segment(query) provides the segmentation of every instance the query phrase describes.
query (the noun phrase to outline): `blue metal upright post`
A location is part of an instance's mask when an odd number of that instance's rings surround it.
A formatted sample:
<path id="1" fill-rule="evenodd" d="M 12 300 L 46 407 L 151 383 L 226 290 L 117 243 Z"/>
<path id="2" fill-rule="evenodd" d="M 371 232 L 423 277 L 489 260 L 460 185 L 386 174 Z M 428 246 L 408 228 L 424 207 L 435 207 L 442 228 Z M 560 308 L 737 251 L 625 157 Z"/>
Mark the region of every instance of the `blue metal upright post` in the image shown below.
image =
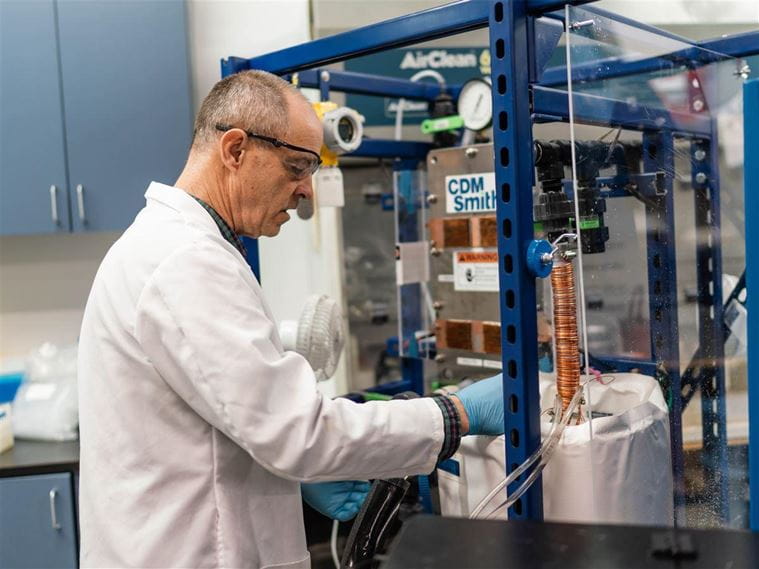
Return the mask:
<path id="1" fill-rule="evenodd" d="M 727 443 L 724 356 L 724 324 L 722 296 L 722 276 L 719 192 L 719 162 L 716 123 L 711 140 L 694 140 L 691 145 L 692 180 L 694 191 L 697 244 L 696 260 L 698 297 L 699 335 L 703 359 L 702 366 L 706 370 L 701 385 L 703 448 L 702 461 L 706 483 L 714 489 L 718 502 L 719 515 L 724 523 L 729 521 L 729 505 L 727 463 Z"/>
<path id="2" fill-rule="evenodd" d="M 527 4 L 524 0 L 492 1 L 489 15 L 493 92 L 495 174 L 498 195 L 497 206 L 502 358 L 505 408 L 506 472 L 512 472 L 533 453 L 540 443 L 536 307 L 536 291 L 535 280 L 528 270 L 526 260 L 527 248 L 533 237 L 532 212 L 532 176 L 533 172 L 532 131 L 529 89 L 529 50 Z M 539 480 L 508 512 L 509 519 L 542 520 L 542 491 Z M 512 493 L 523 477 L 507 490 Z"/>
<path id="3" fill-rule="evenodd" d="M 675 242 L 675 228 L 673 180 L 675 170 L 674 159 L 674 138 L 671 131 L 648 131 L 643 134 L 643 163 L 645 172 L 665 171 L 665 194 L 657 196 L 648 194 L 656 208 L 646 204 L 648 268 L 649 303 L 651 338 L 651 358 L 656 364 L 656 376 L 667 384 L 662 385 L 669 409 L 672 465 L 674 488 L 674 504 L 675 520 L 680 524 L 685 522 L 685 496 L 682 427 L 682 403 L 680 395 L 680 375 L 678 319 L 678 299 Z"/>
<path id="4" fill-rule="evenodd" d="M 258 244 L 257 239 L 243 236 L 242 241 L 246 251 L 246 259 L 260 285 L 261 284 L 260 259 Z"/>
<path id="5" fill-rule="evenodd" d="M 745 216 L 746 262 L 746 300 L 754 307 L 758 305 L 759 291 L 759 265 L 750 248 L 755 243 L 759 243 L 759 220 L 756 215 L 759 210 L 759 78 L 744 84 L 744 174 Z M 749 460 L 750 528 L 755 531 L 759 531 L 759 309 L 748 309 L 748 364 Z"/>

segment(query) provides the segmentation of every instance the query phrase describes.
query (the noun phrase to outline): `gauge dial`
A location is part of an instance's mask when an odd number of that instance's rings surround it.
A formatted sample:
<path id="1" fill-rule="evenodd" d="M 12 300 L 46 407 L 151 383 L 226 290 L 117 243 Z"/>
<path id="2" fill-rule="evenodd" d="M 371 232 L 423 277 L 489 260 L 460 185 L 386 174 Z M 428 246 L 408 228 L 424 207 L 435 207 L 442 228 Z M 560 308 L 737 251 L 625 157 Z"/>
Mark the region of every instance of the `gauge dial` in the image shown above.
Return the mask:
<path id="1" fill-rule="evenodd" d="M 466 82 L 462 87 L 458 100 L 458 112 L 464 122 L 465 127 L 474 131 L 478 131 L 488 127 L 492 122 L 492 114 L 493 116 L 491 85 L 486 79 L 476 78 Z"/>

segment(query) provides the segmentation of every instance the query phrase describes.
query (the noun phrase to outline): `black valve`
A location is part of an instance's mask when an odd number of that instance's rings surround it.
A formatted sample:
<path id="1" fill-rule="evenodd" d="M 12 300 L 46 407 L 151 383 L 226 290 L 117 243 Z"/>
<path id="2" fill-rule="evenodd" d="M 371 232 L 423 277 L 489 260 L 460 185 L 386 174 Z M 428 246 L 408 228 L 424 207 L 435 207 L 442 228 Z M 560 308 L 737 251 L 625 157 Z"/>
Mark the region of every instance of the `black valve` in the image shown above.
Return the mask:
<path id="1" fill-rule="evenodd" d="M 429 114 L 432 119 L 452 116 L 457 114 L 457 110 L 455 102 L 452 96 L 445 92 L 441 92 L 429 105 Z M 458 131 L 441 131 L 433 133 L 433 145 L 437 148 L 446 148 L 456 145 L 458 138 Z"/>
<path id="2" fill-rule="evenodd" d="M 573 204 L 563 190 L 564 162 L 562 156 L 562 147 L 559 141 L 542 142 L 537 140 L 534 144 L 535 164 L 537 171 L 537 179 L 541 187 L 542 192 L 538 197 L 538 202 L 533 208 L 533 219 L 539 224 L 547 239 L 551 241 L 557 239 L 560 235 L 569 231 L 571 219 L 574 214 Z"/>
<path id="3" fill-rule="evenodd" d="M 590 254 L 605 252 L 605 244 L 609 239 L 609 230 L 604 223 L 604 214 L 606 210 L 606 202 L 600 195 L 600 189 L 593 187 L 578 187 L 577 190 L 580 219 L 574 224 L 580 231 L 583 254 Z"/>
<path id="4" fill-rule="evenodd" d="M 609 231 L 604 222 L 606 203 L 595 183 L 601 169 L 613 164 L 620 168 L 629 168 L 625 154 L 625 147 L 620 143 L 611 144 L 599 141 L 580 141 L 575 144 L 575 167 L 577 178 L 576 197 L 578 201 L 579 220 L 575 220 L 575 210 L 572 202 L 563 190 L 564 167 L 572 165 L 571 143 L 565 140 L 535 141 L 535 164 L 537 171 L 537 178 L 542 191 L 533 210 L 534 220 L 540 224 L 548 239 L 552 241 L 563 233 L 579 231 L 581 236 L 582 248 L 583 253 L 590 254 L 604 252 L 606 242 L 609 238 Z"/>

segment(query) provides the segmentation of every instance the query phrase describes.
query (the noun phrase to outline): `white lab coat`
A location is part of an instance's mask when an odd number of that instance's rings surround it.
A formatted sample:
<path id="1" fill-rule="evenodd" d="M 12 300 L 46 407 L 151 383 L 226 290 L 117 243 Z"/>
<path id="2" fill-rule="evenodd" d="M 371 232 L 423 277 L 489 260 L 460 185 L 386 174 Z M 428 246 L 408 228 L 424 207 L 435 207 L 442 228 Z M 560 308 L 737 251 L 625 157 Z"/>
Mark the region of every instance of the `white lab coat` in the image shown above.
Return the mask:
<path id="1" fill-rule="evenodd" d="M 146 193 L 147 204 L 121 238 L 110 249 L 97 273 L 84 315 L 79 354 L 81 444 L 80 487 L 81 557 L 83 566 L 114 567 L 310 567 L 303 525 L 299 482 L 394 477 L 432 471 L 442 445 L 443 423 L 440 410 L 432 399 L 356 404 L 345 399 L 331 400 L 319 395 L 312 370 L 302 356 L 284 351 L 258 282 L 239 252 L 223 238 L 211 217 L 193 198 L 181 190 L 153 182 Z"/>

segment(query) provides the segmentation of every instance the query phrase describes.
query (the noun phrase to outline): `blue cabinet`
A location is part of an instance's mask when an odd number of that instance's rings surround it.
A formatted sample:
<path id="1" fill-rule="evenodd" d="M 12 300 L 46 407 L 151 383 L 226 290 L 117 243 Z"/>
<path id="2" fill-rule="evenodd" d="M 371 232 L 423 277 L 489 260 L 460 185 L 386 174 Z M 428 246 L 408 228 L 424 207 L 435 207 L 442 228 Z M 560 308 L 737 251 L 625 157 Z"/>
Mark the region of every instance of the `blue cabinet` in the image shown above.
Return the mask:
<path id="1" fill-rule="evenodd" d="M 192 125 L 188 64 L 185 5 L 181 0 L 168 0 L 144 2 L 103 0 L 86 2 L 58 0 L 58 16 L 73 226 L 75 230 L 103 230 L 124 229 L 144 205 L 144 193 L 151 180 L 173 184 L 181 171 L 190 145 Z"/>
<path id="2" fill-rule="evenodd" d="M 52 0 L 31 2 L 24 0 L 2 0 L 0 4 L 0 51 L 2 58 L 0 69 L 0 191 L 0 234 L 24 234 L 69 231 L 70 225 L 59 65 L 56 38 L 55 6 Z"/>
<path id="3" fill-rule="evenodd" d="M 191 140 L 192 120 L 185 6 L 182 0 L 143 2 L 127 0 L 0 0 L 0 36 L 2 44 L 1 134 L 0 195 L 0 234 L 44 233 L 54 231 L 92 231 L 125 229 L 144 204 L 144 193 L 151 179 L 173 184 L 182 169 Z"/>
<path id="4" fill-rule="evenodd" d="M 0 478 L 0 563 L 0 567 L 24 568 L 41 567 L 52 569 L 77 567 L 77 532 L 72 477 L 71 472 L 41 475 Z"/>

